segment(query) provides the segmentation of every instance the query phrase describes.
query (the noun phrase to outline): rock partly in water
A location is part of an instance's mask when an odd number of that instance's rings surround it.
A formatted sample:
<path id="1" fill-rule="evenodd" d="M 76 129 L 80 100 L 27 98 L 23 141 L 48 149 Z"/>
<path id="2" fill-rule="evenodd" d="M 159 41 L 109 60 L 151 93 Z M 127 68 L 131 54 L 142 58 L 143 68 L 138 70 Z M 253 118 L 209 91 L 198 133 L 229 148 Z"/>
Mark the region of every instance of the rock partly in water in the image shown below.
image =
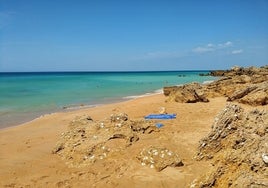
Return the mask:
<path id="1" fill-rule="evenodd" d="M 212 71 L 211 74 L 213 76 L 221 76 L 222 78 L 211 83 L 205 85 L 201 85 L 197 83 L 185 84 L 187 85 L 179 86 L 164 87 L 164 95 L 168 97 L 167 101 L 174 101 L 184 103 L 204 102 L 208 102 L 208 98 L 219 97 L 221 96 L 228 97 L 227 101 L 234 101 L 255 106 L 260 105 L 264 105 L 268 104 L 268 66 L 258 68 L 254 67 L 245 68 L 241 67 L 234 67 L 230 70 L 222 71 Z"/>
<path id="2" fill-rule="evenodd" d="M 268 69 L 268 65 L 261 67 L 243 67 L 235 66 L 233 67 L 229 70 L 221 70 L 211 71 L 209 75 L 214 76 L 232 76 L 249 75 L 249 76 L 256 75 L 267 75 Z"/>
<path id="3" fill-rule="evenodd" d="M 255 110 L 248 113 L 246 112 L 239 106 L 229 103 L 223 111 L 215 118 L 215 122 L 212 127 L 212 129 L 208 136 L 201 140 L 196 158 L 198 160 L 209 160 L 212 164 L 211 170 L 202 177 L 197 179 L 193 182 L 191 187 L 268 187 L 268 170 L 266 160 L 266 155 L 268 152 L 268 114 L 264 111 Z"/>

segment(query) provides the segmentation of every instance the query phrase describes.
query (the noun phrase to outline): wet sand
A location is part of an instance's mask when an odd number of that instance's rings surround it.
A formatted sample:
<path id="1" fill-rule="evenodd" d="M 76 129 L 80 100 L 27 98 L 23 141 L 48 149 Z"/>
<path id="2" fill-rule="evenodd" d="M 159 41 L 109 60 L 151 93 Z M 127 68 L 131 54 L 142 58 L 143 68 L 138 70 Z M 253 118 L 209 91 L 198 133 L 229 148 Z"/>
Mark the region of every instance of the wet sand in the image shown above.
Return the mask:
<path id="1" fill-rule="evenodd" d="M 25 124 L 0 130 L 0 187 L 189 187 L 190 183 L 197 177 L 207 171 L 210 166 L 207 162 L 198 162 L 193 159 L 200 139 L 204 137 L 209 132 L 215 117 L 224 107 L 226 103 L 226 98 L 222 97 L 211 99 L 209 103 L 190 103 L 186 104 L 171 102 L 165 103 L 166 97 L 161 94 L 145 97 L 123 102 L 99 106 L 97 107 L 68 112 L 63 112 L 46 115 Z M 176 113 L 178 118 L 171 120 L 160 120 L 164 125 L 157 134 L 152 134 L 144 140 L 126 149 L 119 158 L 113 158 L 95 163 L 91 166 L 79 168 L 70 168 L 65 163 L 58 155 L 52 154 L 52 151 L 60 137 L 61 133 L 66 131 L 71 120 L 78 116 L 85 114 L 91 116 L 95 120 L 101 120 L 108 117 L 115 112 L 126 112 L 130 119 L 141 118 L 151 113 L 158 113 L 159 107 L 165 107 L 168 113 Z M 182 167 L 168 167 L 160 172 L 140 164 L 136 157 L 145 145 L 156 145 L 167 146 L 178 153 L 184 164 Z"/>

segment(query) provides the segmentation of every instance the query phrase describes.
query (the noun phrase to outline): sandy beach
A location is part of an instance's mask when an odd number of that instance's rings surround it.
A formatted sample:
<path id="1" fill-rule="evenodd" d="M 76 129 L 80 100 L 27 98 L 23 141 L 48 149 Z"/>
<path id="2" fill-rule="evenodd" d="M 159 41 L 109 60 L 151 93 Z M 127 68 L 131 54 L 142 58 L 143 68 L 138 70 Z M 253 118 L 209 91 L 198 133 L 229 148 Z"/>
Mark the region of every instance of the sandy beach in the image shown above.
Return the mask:
<path id="1" fill-rule="evenodd" d="M 92 108 L 68 112 L 45 115 L 28 123 L 14 127 L 7 128 L 0 131 L 0 146 L 1 156 L 0 165 L 1 171 L 0 177 L 1 187 L 106 187 L 187 187 L 197 177 L 201 175 L 210 168 L 209 162 L 198 162 L 193 159 L 199 140 L 208 133 L 216 115 L 226 104 L 226 98 L 222 97 L 210 99 L 210 103 L 185 103 L 165 102 L 166 98 L 163 94 L 150 96 L 119 103 L 105 105 Z M 123 112 L 128 114 L 130 118 L 141 118 L 151 113 L 157 113 L 160 107 L 165 107 L 168 113 L 176 113 L 178 118 L 171 120 L 159 120 L 165 125 L 156 133 L 150 135 L 136 144 L 122 152 L 119 158 L 109 158 L 109 160 L 99 161 L 95 163 L 91 166 L 79 168 L 71 168 L 57 155 L 51 153 L 61 134 L 66 131 L 70 122 L 77 116 L 88 115 L 95 120 L 100 120 L 109 117 L 111 113 L 119 112 Z M 184 164 L 184 166 L 174 168 L 168 167 L 159 173 L 154 170 L 140 164 L 136 157 L 142 148 L 148 145 L 166 146 L 177 152 Z M 253 107 L 247 106 L 245 107 L 250 109 Z"/>
<path id="2" fill-rule="evenodd" d="M 191 161 L 199 140 L 207 133 L 215 115 L 224 105 L 226 101 L 222 98 L 218 98 L 211 103 L 185 104 L 165 103 L 165 97 L 162 95 L 155 95 L 120 103 L 101 106 L 93 108 L 63 113 L 57 113 L 41 117 L 26 124 L 1 130 L 1 182 L 2 186 L 18 187 L 30 185 L 31 187 L 38 186 L 48 187 L 62 185 L 77 186 L 96 185 L 97 187 L 106 184 L 112 187 L 116 185 L 123 187 L 130 183 L 137 187 L 150 185 L 161 186 L 170 186 L 185 185 L 191 181 L 195 176 L 205 170 L 205 165 L 202 167 L 193 165 Z M 161 130 L 155 137 L 143 143 L 144 144 L 170 145 L 178 151 L 185 162 L 185 166 L 177 169 L 167 169 L 160 173 L 142 166 L 135 158 L 135 154 L 142 145 L 132 150 L 131 155 L 126 151 L 125 156 L 117 160 L 123 163 L 119 173 L 114 171 L 113 166 L 102 166 L 103 164 L 97 164 L 87 169 L 74 169 L 66 167 L 65 163 L 56 155 L 50 154 L 57 141 L 61 133 L 67 130 L 69 122 L 77 116 L 85 114 L 89 115 L 94 119 L 102 119 L 108 117 L 115 111 L 124 112 L 133 118 L 142 118 L 146 115 L 158 111 L 159 107 L 165 107 L 168 112 L 177 113 L 178 116 L 176 120 L 167 120 L 163 122 L 165 126 Z M 95 170 L 98 173 L 97 178 L 93 178 L 92 174 Z M 102 178 L 109 174 L 110 178 Z M 199 170 L 196 170 L 197 166 Z"/>
<path id="3" fill-rule="evenodd" d="M 268 188 L 268 4 L 268 0 L 252 1 L 62 1 L 47 0 L 43 1 L 0 0 L 0 188 L 170 188 Z"/>

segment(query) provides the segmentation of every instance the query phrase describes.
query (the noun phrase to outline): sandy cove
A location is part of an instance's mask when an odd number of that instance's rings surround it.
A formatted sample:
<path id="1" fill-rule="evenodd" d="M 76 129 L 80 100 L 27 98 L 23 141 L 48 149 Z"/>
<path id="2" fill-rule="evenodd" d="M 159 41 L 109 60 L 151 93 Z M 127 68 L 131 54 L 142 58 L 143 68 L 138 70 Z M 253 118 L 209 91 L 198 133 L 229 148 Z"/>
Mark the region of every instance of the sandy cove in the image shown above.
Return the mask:
<path id="1" fill-rule="evenodd" d="M 165 102 L 166 98 L 163 94 L 158 94 L 123 102 L 74 111 L 58 113 L 46 115 L 25 124 L 0 130 L 0 186 L 3 187 L 127 187 L 188 187 L 193 180 L 207 171 L 211 167 L 208 161 L 197 161 L 193 159 L 200 139 L 207 135 L 210 129 L 215 117 L 226 105 L 226 97 L 211 98 L 209 103 L 187 103 Z M 165 107 L 168 113 L 176 113 L 178 118 L 171 120 L 163 120 L 157 121 L 164 124 L 160 131 L 147 137 L 140 142 L 126 149 L 120 158 L 115 158 L 105 162 L 98 162 L 91 166 L 79 168 L 70 168 L 65 163 L 58 155 L 52 154 L 52 150 L 59 139 L 60 135 L 67 130 L 69 124 L 76 116 L 80 116 L 85 114 L 90 116 L 95 120 L 101 120 L 110 116 L 110 114 L 117 112 L 126 112 L 131 119 L 137 118 L 141 118 L 151 113 L 158 113 L 159 107 Z M 142 166 L 136 157 L 144 145 L 156 145 L 167 146 L 173 150 L 179 155 L 185 166 L 177 167 L 167 167 L 163 171 L 159 172 L 146 166 Z M 253 107 L 242 105 L 245 109 L 253 109 Z"/>

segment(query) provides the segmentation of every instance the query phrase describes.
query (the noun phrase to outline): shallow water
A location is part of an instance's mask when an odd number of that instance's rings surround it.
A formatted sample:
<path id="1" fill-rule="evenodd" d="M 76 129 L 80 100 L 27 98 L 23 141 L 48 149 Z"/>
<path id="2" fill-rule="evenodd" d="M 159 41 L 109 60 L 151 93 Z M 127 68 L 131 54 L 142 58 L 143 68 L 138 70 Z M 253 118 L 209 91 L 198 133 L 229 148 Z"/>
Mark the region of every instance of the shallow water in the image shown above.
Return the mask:
<path id="1" fill-rule="evenodd" d="M 25 122 L 30 120 L 43 114 L 69 109 L 73 109 L 83 107 L 120 101 L 146 94 L 160 92 L 163 86 L 172 85 L 179 85 L 195 81 L 202 83 L 216 78 L 211 77 L 202 77 L 198 74 L 205 73 L 208 71 L 167 71 L 165 72 L 82 72 L 38 73 L 0 73 L 0 128 Z"/>

